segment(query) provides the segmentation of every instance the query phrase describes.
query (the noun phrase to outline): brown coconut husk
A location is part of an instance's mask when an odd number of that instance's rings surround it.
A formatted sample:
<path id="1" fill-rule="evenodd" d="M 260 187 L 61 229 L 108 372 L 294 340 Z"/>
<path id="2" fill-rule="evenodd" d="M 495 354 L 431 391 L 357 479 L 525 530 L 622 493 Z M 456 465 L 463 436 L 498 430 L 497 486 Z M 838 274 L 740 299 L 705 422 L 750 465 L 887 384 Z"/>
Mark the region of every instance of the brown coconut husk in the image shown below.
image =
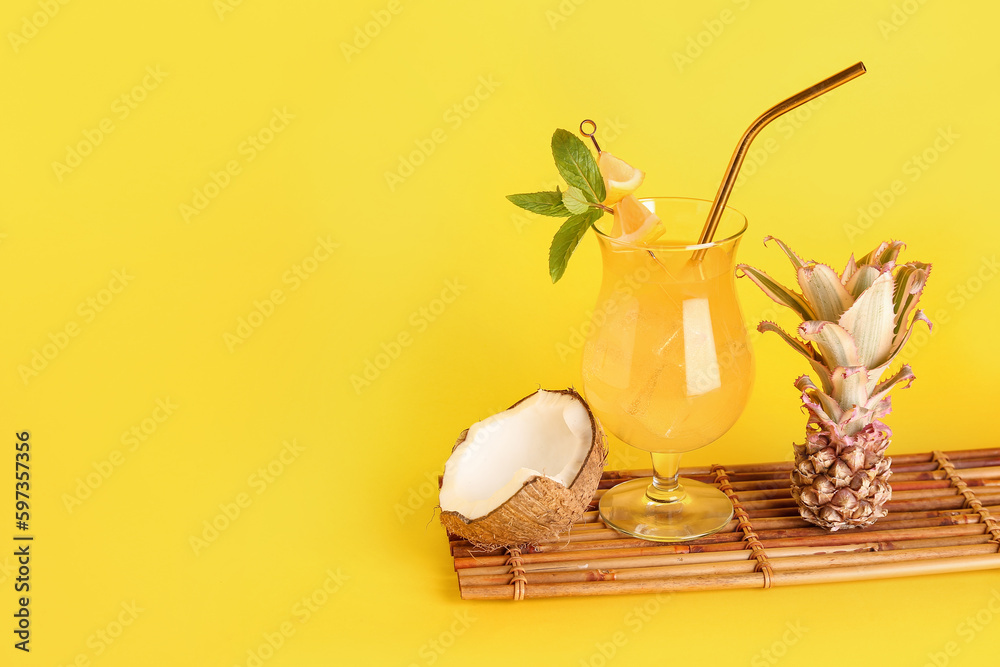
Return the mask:
<path id="1" fill-rule="evenodd" d="M 590 419 L 593 436 L 588 454 L 572 483 L 567 487 L 547 477 L 539 476 L 533 477 L 505 502 L 484 516 L 471 520 L 454 511 L 441 511 L 440 521 L 448 531 L 484 549 L 491 550 L 504 547 L 524 548 L 536 543 L 557 538 L 559 534 L 567 532 L 572 524 L 581 518 L 595 493 L 601 478 L 607 454 L 606 437 L 600 424 L 584 399 L 571 388 L 566 390 L 545 390 L 570 395 L 583 404 Z M 459 437 L 452 451 L 465 441 L 468 433 L 467 428 Z M 512 404 L 511 409 L 531 397 L 534 393 Z"/>

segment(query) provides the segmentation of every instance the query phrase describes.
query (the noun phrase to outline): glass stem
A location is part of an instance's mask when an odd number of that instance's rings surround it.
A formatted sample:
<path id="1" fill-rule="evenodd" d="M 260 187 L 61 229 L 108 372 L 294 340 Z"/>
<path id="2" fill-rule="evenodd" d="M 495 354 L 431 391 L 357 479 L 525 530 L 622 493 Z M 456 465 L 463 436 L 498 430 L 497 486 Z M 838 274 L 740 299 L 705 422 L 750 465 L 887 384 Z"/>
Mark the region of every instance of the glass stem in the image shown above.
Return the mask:
<path id="1" fill-rule="evenodd" d="M 686 493 L 679 481 L 679 468 L 680 454 L 651 453 L 654 471 L 653 482 L 648 488 L 646 494 L 651 500 L 667 503 L 678 502 L 686 498 Z"/>

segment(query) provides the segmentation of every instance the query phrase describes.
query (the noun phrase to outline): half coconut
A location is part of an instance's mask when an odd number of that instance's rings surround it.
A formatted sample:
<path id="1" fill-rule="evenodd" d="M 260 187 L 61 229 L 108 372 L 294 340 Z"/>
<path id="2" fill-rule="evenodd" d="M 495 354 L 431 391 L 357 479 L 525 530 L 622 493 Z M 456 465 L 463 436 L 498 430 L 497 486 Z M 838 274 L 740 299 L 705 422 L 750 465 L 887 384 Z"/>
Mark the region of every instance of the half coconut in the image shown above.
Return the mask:
<path id="1" fill-rule="evenodd" d="M 582 397 L 573 389 L 562 391 L 540 390 L 522 399 L 506 410 L 474 424 L 461 434 L 446 464 L 440 492 L 441 521 L 448 531 L 481 547 L 521 546 L 553 539 L 581 518 L 598 487 L 606 456 L 605 437 L 599 423 Z"/>

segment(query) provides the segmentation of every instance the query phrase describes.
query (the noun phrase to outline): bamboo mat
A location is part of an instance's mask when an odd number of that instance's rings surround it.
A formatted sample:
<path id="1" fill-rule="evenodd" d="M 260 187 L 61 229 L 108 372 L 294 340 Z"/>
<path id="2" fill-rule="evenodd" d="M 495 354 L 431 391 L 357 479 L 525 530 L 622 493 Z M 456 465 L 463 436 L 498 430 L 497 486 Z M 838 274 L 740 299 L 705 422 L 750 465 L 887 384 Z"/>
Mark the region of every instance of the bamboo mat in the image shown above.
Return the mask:
<path id="1" fill-rule="evenodd" d="M 734 501 L 735 518 L 722 532 L 684 543 L 657 543 L 629 537 L 605 526 L 595 509 L 604 490 L 622 481 L 652 474 L 651 470 L 606 471 L 585 516 L 558 540 L 539 544 L 524 550 L 483 551 L 452 535 L 448 535 L 462 599 L 518 599 L 783 586 L 829 582 L 850 581 L 1000 568 L 1000 448 L 892 456 L 892 500 L 887 504 L 888 514 L 869 528 L 829 532 L 801 520 L 789 489 L 790 462 L 681 469 L 682 475 L 718 486 Z"/>

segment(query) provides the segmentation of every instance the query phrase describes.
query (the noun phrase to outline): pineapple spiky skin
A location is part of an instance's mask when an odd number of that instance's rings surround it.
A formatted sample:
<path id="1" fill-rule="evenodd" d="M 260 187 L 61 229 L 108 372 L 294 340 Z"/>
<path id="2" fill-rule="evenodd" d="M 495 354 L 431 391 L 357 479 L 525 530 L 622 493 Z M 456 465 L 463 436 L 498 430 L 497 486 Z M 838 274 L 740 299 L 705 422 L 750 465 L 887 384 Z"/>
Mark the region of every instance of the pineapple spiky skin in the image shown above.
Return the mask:
<path id="1" fill-rule="evenodd" d="M 931 324 L 917 306 L 932 266 L 920 262 L 896 263 L 904 244 L 898 241 L 886 242 L 857 261 L 852 255 L 841 275 L 825 264 L 804 261 L 783 242 L 774 239 L 793 265 L 802 292 L 797 292 L 780 285 L 764 272 L 741 263 L 738 268 L 771 298 L 794 311 L 801 319 L 796 338 L 771 322 L 761 322 L 757 330 L 775 332 L 808 360 L 821 383 L 818 387 L 808 375 L 795 381 L 809 416 L 804 443 L 794 445 L 795 465 L 790 477 L 791 491 L 805 520 L 832 531 L 870 525 L 886 514 L 885 505 L 891 497 L 891 459 L 885 455 L 892 432 L 881 420 L 890 410 L 889 392 L 899 384 L 909 385 L 915 377 L 907 364 L 884 382 L 879 380 L 906 343 L 917 320 Z"/>
<path id="2" fill-rule="evenodd" d="M 800 516 L 807 521 L 832 531 L 847 527 L 862 527 L 871 525 L 886 514 L 885 503 L 891 499 L 891 460 L 885 453 L 891 439 L 891 430 L 876 417 L 867 425 L 853 435 L 845 435 L 843 425 L 830 422 L 810 408 L 808 397 L 803 393 L 803 399 L 809 412 L 805 443 L 794 445 L 795 466 L 791 474 L 791 492 L 799 507 Z"/>

